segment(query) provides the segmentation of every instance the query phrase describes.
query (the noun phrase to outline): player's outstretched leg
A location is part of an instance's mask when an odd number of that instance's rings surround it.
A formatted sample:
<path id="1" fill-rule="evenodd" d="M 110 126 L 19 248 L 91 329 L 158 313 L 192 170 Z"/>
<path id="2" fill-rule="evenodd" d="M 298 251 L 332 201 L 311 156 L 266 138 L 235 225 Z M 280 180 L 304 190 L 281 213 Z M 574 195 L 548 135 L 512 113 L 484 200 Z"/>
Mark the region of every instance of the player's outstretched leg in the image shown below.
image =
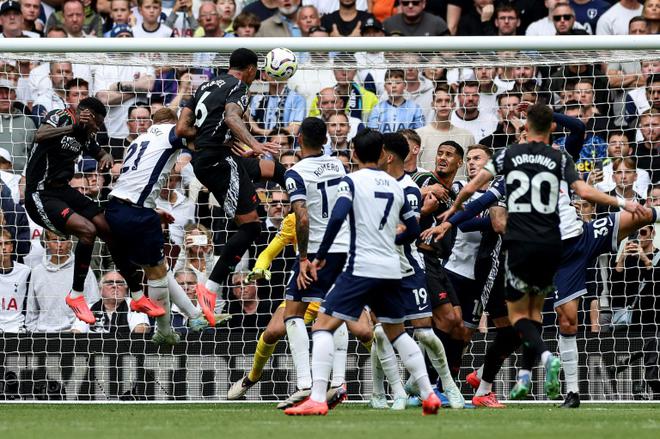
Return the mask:
<path id="1" fill-rule="evenodd" d="M 272 355 L 279 341 L 286 333 L 283 320 L 284 310 L 284 306 L 279 306 L 273 314 L 264 332 L 260 335 L 255 352 L 252 366 L 249 372 L 238 381 L 233 384 L 228 392 L 227 400 L 236 400 L 242 398 L 252 386 L 258 382 L 261 378 L 264 366 Z"/>
<path id="2" fill-rule="evenodd" d="M 89 324 L 94 324 L 96 320 L 84 298 L 84 288 L 85 280 L 87 276 L 92 257 L 94 243 L 97 235 L 97 231 L 93 222 L 82 216 L 73 212 L 67 220 L 65 227 L 67 232 L 74 235 L 79 238 L 74 251 L 74 260 L 73 281 L 72 288 L 65 299 L 66 304 L 71 308 L 78 319 Z"/>
<path id="3" fill-rule="evenodd" d="M 505 406 L 498 401 L 496 395 L 492 390 L 492 384 L 504 361 L 507 358 L 520 346 L 521 340 L 514 328 L 509 326 L 495 328 L 496 334 L 495 339 L 488 349 L 486 353 L 483 366 L 480 368 L 481 376 L 477 370 L 467 376 L 467 381 L 476 391 L 472 401 L 475 406 L 495 408 L 504 408 Z"/>
<path id="4" fill-rule="evenodd" d="M 435 334 L 430 326 L 428 327 L 416 327 L 414 331 L 414 337 L 423 345 L 430 360 L 433 366 L 436 370 L 442 383 L 443 389 L 446 396 L 449 401 L 450 407 L 456 409 L 465 407 L 465 401 L 459 389 L 451 375 L 443 345 L 439 338 Z M 416 324 L 413 321 L 413 326 Z"/>

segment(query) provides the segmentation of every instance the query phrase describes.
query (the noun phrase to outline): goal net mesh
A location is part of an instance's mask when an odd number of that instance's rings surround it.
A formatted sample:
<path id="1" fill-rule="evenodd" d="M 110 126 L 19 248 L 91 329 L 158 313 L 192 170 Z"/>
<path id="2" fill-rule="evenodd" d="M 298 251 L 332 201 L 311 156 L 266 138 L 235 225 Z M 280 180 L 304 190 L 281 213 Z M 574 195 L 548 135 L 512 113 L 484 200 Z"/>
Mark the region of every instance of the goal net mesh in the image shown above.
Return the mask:
<path id="1" fill-rule="evenodd" d="M 21 225 L 23 191 L 20 179 L 37 129 L 47 111 L 77 103 L 77 95 L 102 96 L 110 109 L 98 141 L 121 163 L 125 148 L 148 127 L 150 114 L 162 105 L 180 109 L 200 82 L 227 68 L 228 53 L 0 53 L 0 135 L 1 157 L 3 241 L 0 280 L 0 398 L 8 400 L 129 400 L 224 401 L 230 386 L 250 370 L 258 338 L 282 301 L 296 253 L 291 245 L 271 265 L 272 279 L 242 285 L 258 254 L 275 235 L 290 206 L 280 187 L 260 185 L 263 234 L 228 280 L 223 296 L 232 318 L 215 329 L 193 334 L 180 314 L 172 319 L 183 340 L 172 349 L 158 348 L 150 341 L 155 322 L 126 312 L 126 290 L 111 272 L 112 263 L 103 244 L 97 243 L 85 293 L 98 318 L 94 326 L 78 323 L 63 301 L 71 285 L 71 241 L 58 242 L 30 220 L 28 230 Z M 295 125 L 308 115 L 320 115 L 331 129 L 326 152 L 343 151 L 360 126 L 372 126 L 383 131 L 416 129 L 422 141 L 417 166 L 433 171 L 438 142 L 453 139 L 464 147 L 481 142 L 497 147 L 516 140 L 525 117 L 515 107 L 522 101 L 544 101 L 557 111 L 580 116 L 588 128 L 578 167 L 585 180 L 593 169 L 603 169 L 603 181 L 593 182 L 604 192 L 623 190 L 625 195 L 660 206 L 660 190 L 651 185 L 660 179 L 660 169 L 654 170 L 660 133 L 660 75 L 660 51 L 550 51 L 416 52 L 412 46 L 409 53 L 298 52 L 299 69 L 286 87 L 258 79 L 252 86 L 250 125 L 257 137 L 283 143 L 283 150 L 296 150 Z M 603 255 L 588 272 L 589 285 L 578 310 L 579 387 L 582 399 L 604 401 L 647 400 L 659 396 L 658 324 L 660 320 L 660 287 L 655 287 L 658 247 L 648 243 L 655 235 L 645 232 L 630 237 L 630 250 Z M 180 170 L 164 189 L 158 203 L 177 218 L 167 232 L 166 258 L 181 283 L 194 299 L 194 282 L 203 282 L 234 227 L 212 196 L 196 181 L 185 153 L 179 160 Z M 280 401 L 295 391 L 295 372 L 285 337 L 279 342 L 258 383 L 245 395 L 248 401 Z M 350 400 L 368 400 L 372 389 L 369 353 L 351 337 L 346 368 L 346 383 Z M 106 174 L 98 172 L 93 161 L 82 159 L 72 185 L 103 204 L 121 165 Z M 485 351 L 494 336 L 492 321 L 484 318 L 466 351 L 458 380 L 466 398 L 473 394 L 464 377 L 482 364 Z M 390 110 L 372 118 L 373 107 L 388 100 L 387 70 L 403 70 L 404 98 L 419 107 L 420 118 Z M 502 400 L 513 386 L 520 353 L 508 358 L 493 387 Z M 544 337 L 553 352 L 558 352 L 559 327 L 552 305 L 554 298 L 548 298 L 544 314 Z M 616 157 L 622 155 L 637 157 L 637 170 L 611 168 Z M 451 108 L 441 109 L 433 90 L 447 83 Z M 531 399 L 543 401 L 543 372 L 536 369 Z M 595 220 L 603 213 L 577 200 L 585 221 Z M 288 166 L 296 159 L 284 153 L 280 159 Z M 478 87 L 466 98 L 474 80 Z M 324 89 L 334 100 L 324 101 Z M 456 178 L 466 178 L 464 166 Z M 554 137 L 561 144 L 561 130 Z"/>

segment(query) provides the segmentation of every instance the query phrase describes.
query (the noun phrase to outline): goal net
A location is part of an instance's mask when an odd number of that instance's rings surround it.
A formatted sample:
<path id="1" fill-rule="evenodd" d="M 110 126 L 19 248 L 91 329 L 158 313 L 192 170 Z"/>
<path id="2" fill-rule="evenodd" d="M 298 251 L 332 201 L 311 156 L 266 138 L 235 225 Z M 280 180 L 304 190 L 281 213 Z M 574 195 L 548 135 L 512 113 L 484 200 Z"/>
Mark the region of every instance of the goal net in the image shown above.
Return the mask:
<path id="1" fill-rule="evenodd" d="M 71 285 L 72 242 L 53 237 L 27 218 L 22 205 L 24 193 L 20 177 L 34 142 L 35 131 L 50 110 L 74 106 L 85 95 L 100 97 L 109 109 L 98 143 L 111 152 L 117 164 L 110 173 L 98 172 L 95 161 L 84 157 L 77 164 L 73 186 L 103 205 L 121 167 L 121 161 L 132 140 L 149 127 L 151 114 L 160 107 L 182 108 L 202 82 L 226 70 L 231 49 L 243 46 L 256 49 L 262 61 L 269 48 L 290 47 L 299 57 L 298 73 L 286 83 L 270 82 L 264 75 L 254 82 L 247 120 L 256 138 L 282 144 L 280 159 L 288 168 L 297 160 L 296 125 L 309 114 L 325 120 L 329 131 L 325 152 L 339 156 L 351 170 L 350 140 L 362 126 L 389 132 L 407 129 L 407 138 L 421 148 L 413 168 L 434 170 L 437 145 L 450 139 L 465 148 L 479 143 L 499 149 L 524 137 L 524 103 L 545 102 L 557 112 L 580 118 L 587 127 L 577 166 L 581 176 L 601 190 L 660 206 L 660 163 L 657 159 L 660 133 L 660 41 L 656 38 L 503 38 L 361 38 L 195 41 L 114 40 L 109 42 L 0 40 L 0 170 L 3 225 L 0 282 L 0 400 L 181 401 L 225 401 L 229 386 L 250 370 L 258 338 L 282 301 L 296 253 L 290 245 L 271 264 L 272 279 L 244 284 L 258 254 L 276 234 L 284 216 L 291 212 L 285 191 L 271 184 L 259 184 L 263 233 L 228 280 L 223 296 L 230 318 L 216 329 L 194 334 L 174 308 L 173 323 L 183 340 L 173 348 L 157 348 L 150 340 L 155 322 L 127 311 L 125 285 L 117 276 L 104 245 L 97 243 L 85 295 L 97 318 L 95 326 L 77 322 L 63 300 Z M 601 401 L 647 400 L 660 397 L 658 346 L 660 315 L 659 241 L 653 228 L 647 228 L 619 246 L 619 252 L 602 255 L 588 273 L 588 290 L 580 302 L 578 314 L 579 385 L 582 399 Z M 180 283 L 193 299 L 195 282 L 204 282 L 216 257 L 235 228 L 215 200 L 195 178 L 185 151 L 157 203 L 176 217 L 167 231 L 166 258 Z M 296 390 L 293 364 L 285 338 L 279 342 L 258 383 L 245 395 L 248 401 L 281 401 Z M 351 337 L 345 377 L 350 400 L 368 400 L 372 390 L 369 353 Z M 484 318 L 466 351 L 458 380 L 466 398 L 473 395 L 464 377 L 483 363 L 484 353 L 495 332 L 491 319 Z M 520 354 L 508 358 L 493 387 L 502 400 L 513 386 Z M 544 338 L 556 353 L 559 327 L 550 296 L 544 314 Z M 583 220 L 597 222 L 604 212 L 576 198 Z M 543 400 L 543 372 L 535 369 L 532 400 Z M 559 126 L 553 140 L 561 147 L 568 132 Z M 465 179 L 468 167 L 462 166 L 456 179 Z"/>

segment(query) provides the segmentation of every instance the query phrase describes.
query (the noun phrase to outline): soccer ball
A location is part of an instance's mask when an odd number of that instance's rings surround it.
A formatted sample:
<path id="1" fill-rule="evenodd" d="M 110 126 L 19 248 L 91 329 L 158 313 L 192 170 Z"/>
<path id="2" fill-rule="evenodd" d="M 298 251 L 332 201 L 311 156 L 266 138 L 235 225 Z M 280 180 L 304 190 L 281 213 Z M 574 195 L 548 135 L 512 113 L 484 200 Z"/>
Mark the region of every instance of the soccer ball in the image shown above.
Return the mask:
<path id="1" fill-rule="evenodd" d="M 288 49 L 284 48 L 277 48 L 270 51 L 266 56 L 264 71 L 275 80 L 284 81 L 293 76 L 297 70 L 298 62 L 296 55 Z"/>

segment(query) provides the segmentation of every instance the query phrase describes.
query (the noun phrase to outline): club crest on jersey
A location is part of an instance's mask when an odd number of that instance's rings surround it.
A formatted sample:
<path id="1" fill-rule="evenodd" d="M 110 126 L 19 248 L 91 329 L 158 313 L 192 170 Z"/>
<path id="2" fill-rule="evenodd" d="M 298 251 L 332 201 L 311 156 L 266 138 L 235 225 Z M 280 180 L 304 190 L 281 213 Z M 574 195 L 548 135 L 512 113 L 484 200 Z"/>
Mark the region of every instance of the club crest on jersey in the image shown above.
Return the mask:
<path id="1" fill-rule="evenodd" d="M 288 178 L 285 183 L 287 191 L 290 192 L 291 192 L 298 188 L 297 187 L 295 180 L 292 178 Z"/>
<path id="2" fill-rule="evenodd" d="M 597 16 L 598 10 L 594 8 L 591 8 L 587 9 L 587 15 L 590 19 L 594 19 Z"/>

